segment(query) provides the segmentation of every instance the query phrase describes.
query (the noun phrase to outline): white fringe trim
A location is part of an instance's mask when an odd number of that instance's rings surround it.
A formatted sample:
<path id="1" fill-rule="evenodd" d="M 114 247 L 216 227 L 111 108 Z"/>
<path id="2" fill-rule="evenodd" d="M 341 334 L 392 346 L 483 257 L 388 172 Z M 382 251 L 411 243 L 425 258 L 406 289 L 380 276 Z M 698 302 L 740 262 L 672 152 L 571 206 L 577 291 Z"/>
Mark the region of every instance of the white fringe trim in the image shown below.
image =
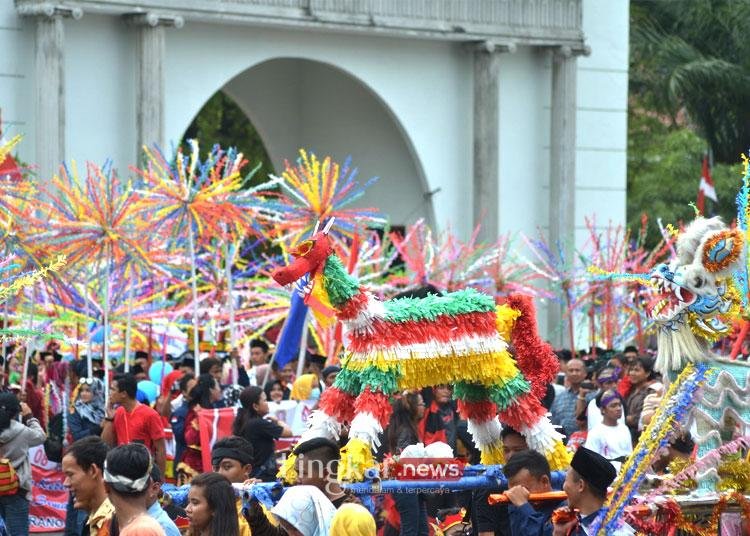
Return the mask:
<path id="1" fill-rule="evenodd" d="M 383 432 L 383 430 L 375 416 L 369 412 L 359 412 L 354 418 L 351 424 L 349 432 L 349 438 L 358 438 L 370 445 L 373 450 L 376 450 L 380 445 L 379 435 Z"/>
<path id="2" fill-rule="evenodd" d="M 554 451 L 556 441 L 564 441 L 564 436 L 555 430 L 553 426 L 546 416 L 545 416 L 532 426 L 524 426 L 519 430 L 526 439 L 529 449 L 542 453 L 548 453 Z"/>
<path id="3" fill-rule="evenodd" d="M 502 428 L 497 416 L 492 419 L 487 421 L 481 422 L 471 419 L 467 420 L 467 428 L 473 439 L 477 448 L 483 450 L 489 446 L 499 441 Z"/>
<path id="4" fill-rule="evenodd" d="M 340 437 L 341 427 L 335 418 L 320 410 L 314 410 L 311 414 L 307 421 L 308 427 L 302 434 L 299 441 L 300 443 L 314 438 L 324 437 L 333 441 L 338 442 Z"/>

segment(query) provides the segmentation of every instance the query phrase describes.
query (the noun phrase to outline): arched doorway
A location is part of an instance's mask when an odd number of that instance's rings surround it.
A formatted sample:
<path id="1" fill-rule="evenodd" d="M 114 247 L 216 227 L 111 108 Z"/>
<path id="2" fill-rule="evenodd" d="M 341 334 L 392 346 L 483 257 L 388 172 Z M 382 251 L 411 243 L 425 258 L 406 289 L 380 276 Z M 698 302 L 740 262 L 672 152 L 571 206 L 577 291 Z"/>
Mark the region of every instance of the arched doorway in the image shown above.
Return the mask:
<path id="1" fill-rule="evenodd" d="M 278 58 L 260 63 L 238 74 L 220 89 L 243 111 L 256 130 L 275 169 L 281 171 L 285 160 L 296 160 L 299 148 L 309 149 L 321 156 L 330 154 L 335 160 L 342 161 L 350 155 L 362 181 L 376 175 L 381 179 L 357 202 L 358 206 L 376 207 L 388 215 L 393 225 L 405 225 L 423 217 L 432 225 L 435 221 L 433 207 L 422 169 L 409 140 L 395 117 L 381 99 L 359 80 L 342 70 L 322 62 L 296 58 Z"/>

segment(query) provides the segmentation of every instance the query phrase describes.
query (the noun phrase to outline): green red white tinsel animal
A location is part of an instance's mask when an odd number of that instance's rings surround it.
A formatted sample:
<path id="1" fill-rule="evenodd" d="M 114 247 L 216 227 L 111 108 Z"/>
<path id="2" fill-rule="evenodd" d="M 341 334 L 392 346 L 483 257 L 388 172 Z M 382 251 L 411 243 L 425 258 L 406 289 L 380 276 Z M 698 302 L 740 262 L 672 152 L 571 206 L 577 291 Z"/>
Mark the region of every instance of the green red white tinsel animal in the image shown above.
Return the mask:
<path id="1" fill-rule="evenodd" d="M 530 297 L 510 296 L 504 305 L 497 306 L 494 298 L 472 289 L 464 289 L 441 296 L 430 295 L 425 298 L 402 298 L 382 302 L 347 272 L 333 250 L 328 234 L 332 221 L 324 229 L 303 242 L 292 252 L 295 259 L 290 265 L 276 269 L 271 276 L 281 285 L 290 284 L 309 274 L 308 294 L 331 306 L 344 326 L 346 353 L 334 385 L 323 392 L 317 411 L 312 414 L 300 443 L 318 436 L 338 440 L 342 424 L 349 424 L 348 443 L 342 448 L 338 474 L 342 481 L 361 481 L 367 470 L 377 466 L 372 455 L 391 416 L 390 397 L 398 392 L 442 384 L 452 384 L 460 415 L 468 421 L 468 428 L 485 464 L 502 463 L 501 421 L 525 434 L 529 447 L 546 455 L 553 470 L 568 467 L 569 456 L 558 433 L 548 420 L 540 399 L 557 372 L 558 363 L 551 347 L 538 338 L 533 304 Z M 295 458 L 291 456 L 282 468 L 281 475 L 287 481 L 294 481 Z M 512 343 L 515 355 L 511 355 L 507 347 Z"/>

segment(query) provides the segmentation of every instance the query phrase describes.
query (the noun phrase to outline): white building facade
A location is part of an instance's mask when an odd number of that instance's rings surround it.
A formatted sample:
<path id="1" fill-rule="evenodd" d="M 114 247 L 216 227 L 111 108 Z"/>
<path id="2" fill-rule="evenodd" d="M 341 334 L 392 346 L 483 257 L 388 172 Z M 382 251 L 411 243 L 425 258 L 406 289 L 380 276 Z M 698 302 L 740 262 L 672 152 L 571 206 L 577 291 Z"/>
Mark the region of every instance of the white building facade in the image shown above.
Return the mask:
<path id="1" fill-rule="evenodd" d="M 505 232 L 547 232 L 551 241 L 582 242 L 586 235 L 584 216 L 596 215 L 599 222 L 625 222 L 627 82 L 628 76 L 628 0 L 134 0 L 0 0 L 0 107 L 6 132 L 26 135 L 19 154 L 24 161 L 38 163 L 41 178 L 51 175 L 62 160 L 101 161 L 110 157 L 122 173 L 138 161 L 138 146 L 155 142 L 165 146 L 178 142 L 200 108 L 219 89 L 233 98 L 255 125 L 277 170 L 285 159 L 294 160 L 301 146 L 342 160 L 350 154 L 362 177 L 381 177 L 361 205 L 380 207 L 395 224 L 408 224 L 420 217 L 467 237 L 475 223 L 482 223 L 482 236 L 489 238 Z"/>

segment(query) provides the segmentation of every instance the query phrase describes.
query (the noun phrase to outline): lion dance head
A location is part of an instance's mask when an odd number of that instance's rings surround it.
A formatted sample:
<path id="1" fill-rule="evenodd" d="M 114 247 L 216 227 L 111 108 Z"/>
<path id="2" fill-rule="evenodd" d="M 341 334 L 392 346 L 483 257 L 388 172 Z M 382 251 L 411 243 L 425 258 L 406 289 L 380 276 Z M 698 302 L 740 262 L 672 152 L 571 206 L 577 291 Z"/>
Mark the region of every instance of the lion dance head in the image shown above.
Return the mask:
<path id="1" fill-rule="evenodd" d="M 678 237 L 676 247 L 676 258 L 671 262 L 657 265 L 649 275 L 653 289 L 652 296 L 647 305 L 647 313 L 656 323 L 659 329 L 658 338 L 657 369 L 664 373 L 681 370 L 687 362 L 705 360 L 711 356 L 710 346 L 717 340 L 728 333 L 729 328 L 725 321 L 740 314 L 742 296 L 734 277 L 744 266 L 743 252 L 744 244 L 742 232 L 736 229 L 729 229 L 719 217 L 709 218 L 698 217 Z"/>

